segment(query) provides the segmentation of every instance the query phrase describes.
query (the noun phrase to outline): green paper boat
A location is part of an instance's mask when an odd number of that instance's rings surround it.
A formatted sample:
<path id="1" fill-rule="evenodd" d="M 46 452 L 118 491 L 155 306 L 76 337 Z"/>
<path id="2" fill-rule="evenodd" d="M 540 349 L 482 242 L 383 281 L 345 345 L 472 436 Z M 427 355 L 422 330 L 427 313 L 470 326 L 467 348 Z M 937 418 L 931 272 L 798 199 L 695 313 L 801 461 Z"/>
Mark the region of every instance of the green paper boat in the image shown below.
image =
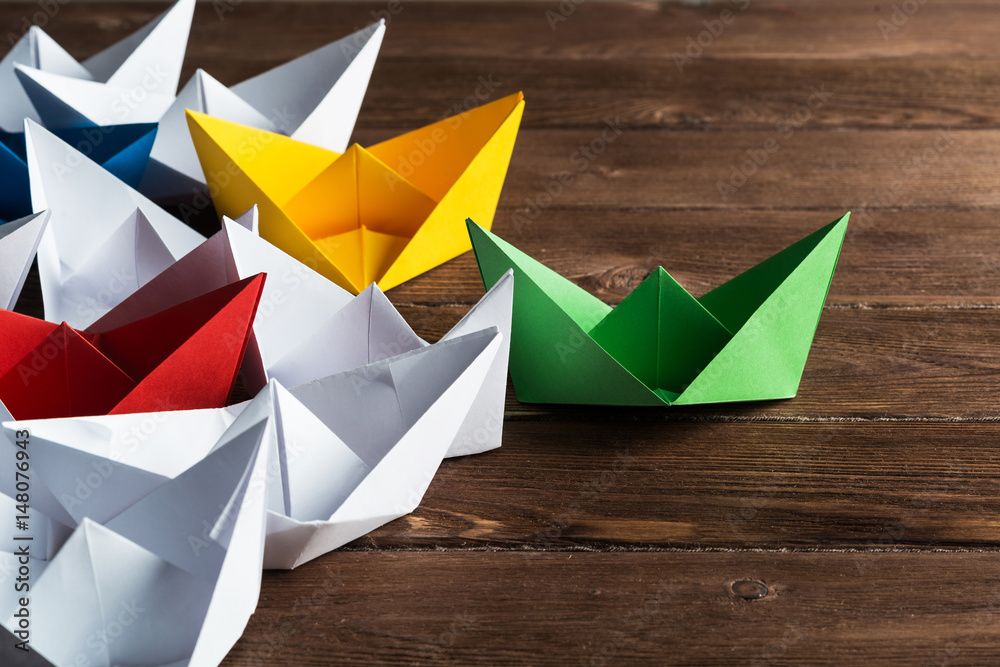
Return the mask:
<path id="1" fill-rule="evenodd" d="M 695 300 L 662 268 L 657 269 L 614 309 L 470 220 L 467 225 L 485 288 L 489 289 L 510 268 L 514 273 L 514 300 L 509 367 L 518 399 L 523 402 L 618 405 L 679 405 L 789 398 L 795 396 L 847 230 L 849 213 Z"/>

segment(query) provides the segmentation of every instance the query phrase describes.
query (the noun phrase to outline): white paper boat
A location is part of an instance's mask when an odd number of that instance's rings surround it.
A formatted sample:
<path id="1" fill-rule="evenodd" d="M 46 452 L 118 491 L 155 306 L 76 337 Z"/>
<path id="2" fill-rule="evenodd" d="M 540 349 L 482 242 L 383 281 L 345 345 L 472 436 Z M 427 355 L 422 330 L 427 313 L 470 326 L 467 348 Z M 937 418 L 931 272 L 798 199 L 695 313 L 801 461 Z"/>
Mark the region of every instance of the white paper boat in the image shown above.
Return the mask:
<path id="1" fill-rule="evenodd" d="M 250 487 L 267 497 L 268 517 L 264 568 L 293 568 L 415 510 L 466 417 L 504 339 L 496 328 L 488 328 L 287 390 L 274 380 L 252 401 L 223 409 L 5 422 L 3 455 L 13 457 L 15 432 L 29 431 L 34 474 L 33 507 L 51 522 L 73 528 L 87 519 L 115 527 L 122 507 L 129 507 L 173 478 L 181 479 L 213 453 L 248 438 L 262 442 L 273 462 L 263 476 L 250 481 Z M 59 527 L 50 528 L 50 544 L 59 540 Z"/>
<path id="2" fill-rule="evenodd" d="M 29 120 L 25 126 L 32 206 L 36 212 L 48 209 L 50 216 L 37 251 L 46 319 L 81 328 L 106 312 L 158 273 L 204 241 L 204 237 L 133 189 L 100 166 L 41 126 Z"/>
<path id="3" fill-rule="evenodd" d="M 9 89 L 16 91 L 20 104 L 8 104 L 12 127 L 17 112 L 24 110 L 28 98 L 36 111 L 28 116 L 49 127 L 59 127 L 160 122 L 158 132 L 140 190 L 156 200 L 176 200 L 206 190 L 206 181 L 189 133 L 184 110 L 190 109 L 242 124 L 279 133 L 338 152 L 346 151 L 385 32 L 384 19 L 327 45 L 228 88 L 200 68 L 178 94 L 177 87 L 194 1 L 183 0 L 145 29 L 148 33 L 125 62 L 120 62 L 125 42 L 87 61 L 81 66 L 62 65 L 61 49 L 44 36 L 25 37 L 45 46 L 55 64 L 49 69 L 38 68 L 38 59 L 30 60 L 23 55 L 11 57 Z M 0 66 L 0 83 L 5 70 Z"/>
<path id="4" fill-rule="evenodd" d="M 111 468 L 105 485 L 96 483 L 87 499 L 105 515 L 100 523 L 83 514 L 73 532 L 50 561 L 30 559 L 30 648 L 58 667 L 86 664 L 107 667 L 125 665 L 213 667 L 221 662 L 242 633 L 255 608 L 259 594 L 265 531 L 266 498 L 252 483 L 267 476 L 269 448 L 262 447 L 263 427 L 256 427 L 220 443 L 201 460 L 175 476 L 131 476 L 124 466 Z M 64 504 L 76 491 L 59 484 L 78 461 L 73 452 L 32 441 L 26 447 L 37 470 L 32 489 L 45 487 Z M 18 632 L 19 595 L 11 585 L 0 591 L 0 617 L 8 631 Z M 18 548 L 34 542 L 5 541 L 0 552 L 0 566 L 11 566 Z M 33 521 L 22 537 L 33 534 L 37 525 Z"/>
<path id="5" fill-rule="evenodd" d="M 0 65 L 0 82 L 5 93 L 0 105 L 0 124 L 9 131 L 19 131 L 23 118 L 27 117 L 54 128 L 129 123 L 156 122 L 173 102 L 177 90 L 196 0 L 179 0 L 171 8 L 135 33 L 82 62 L 78 63 L 40 29 L 30 30 Z M 25 109 L 25 96 L 33 109 Z"/>
<path id="6" fill-rule="evenodd" d="M 206 190 L 206 179 L 190 136 L 185 110 L 189 109 L 241 124 L 278 133 L 337 152 L 343 152 L 347 149 L 385 33 L 384 19 L 354 33 L 245 81 L 228 88 L 200 68 L 184 87 L 168 110 L 163 114 L 147 170 L 140 188 L 146 195 L 159 200 L 168 200 Z M 213 184 L 218 186 L 225 177 L 220 174 Z"/>
<path id="7" fill-rule="evenodd" d="M 97 334 L 260 272 L 268 274 L 243 366 L 244 383 L 253 394 L 261 390 L 272 377 L 288 388 L 426 346 L 374 283 L 356 297 L 256 235 L 256 208 L 235 220 L 224 219 L 223 229 L 118 304 L 114 311 L 87 327 Z M 502 346 L 463 426 L 450 449 L 449 456 L 478 453 L 501 445 L 513 293 L 513 275 L 502 278 L 442 340 L 495 326 L 503 333 Z"/>
<path id="8" fill-rule="evenodd" d="M 0 308 L 12 310 L 20 294 L 49 218 L 49 213 L 46 211 L 30 215 L 20 219 L 0 225 Z"/>

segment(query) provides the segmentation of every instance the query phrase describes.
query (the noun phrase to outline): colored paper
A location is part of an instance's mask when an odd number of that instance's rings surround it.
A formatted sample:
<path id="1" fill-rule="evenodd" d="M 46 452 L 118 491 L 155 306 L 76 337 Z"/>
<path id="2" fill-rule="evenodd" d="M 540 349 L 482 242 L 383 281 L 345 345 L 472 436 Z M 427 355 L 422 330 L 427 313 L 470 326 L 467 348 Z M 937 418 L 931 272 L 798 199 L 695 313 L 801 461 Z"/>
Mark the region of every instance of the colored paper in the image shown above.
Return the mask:
<path id="1" fill-rule="evenodd" d="M 515 277 L 510 369 L 518 399 L 524 402 L 622 405 L 675 405 L 789 398 L 796 393 L 840 253 L 849 218 L 849 213 L 697 299 L 661 268 L 650 275 L 614 309 L 470 220 L 467 225 L 485 287 L 489 287 L 511 269 Z"/>
<path id="2" fill-rule="evenodd" d="M 66 323 L 77 328 L 83 328 L 108 311 L 162 270 L 201 243 L 204 237 L 147 199 L 75 148 L 32 121 L 27 121 L 25 138 L 33 209 L 50 211 L 50 219 L 38 249 L 38 263 L 46 320 Z"/>
<path id="3" fill-rule="evenodd" d="M 268 276 L 243 367 L 243 383 L 252 394 L 258 392 L 273 378 L 290 387 L 405 353 L 428 345 L 409 326 L 377 286 L 371 285 L 355 297 L 258 236 L 259 221 L 255 207 L 235 221 L 224 217 L 221 230 L 139 289 L 87 329 L 98 334 L 204 293 L 263 272 Z M 474 454 L 501 445 L 513 288 L 512 276 L 504 276 L 441 341 L 496 326 L 503 335 L 500 348 L 447 455 Z"/>
<path id="4" fill-rule="evenodd" d="M 18 631 L 23 596 L 29 598 L 30 650 L 56 665 L 139 665 L 213 667 L 220 664 L 242 633 L 258 602 L 265 534 L 266 498 L 254 485 L 269 474 L 269 449 L 262 446 L 262 428 L 251 428 L 226 440 L 185 470 L 170 477 L 155 475 L 106 459 L 28 438 L 32 476 L 27 532 L 15 531 L 13 517 L 23 514 L 10 496 L 0 494 L 0 505 L 12 518 L 0 544 L 0 567 L 5 572 L 30 571 L 30 593 L 18 592 L 12 584 L 0 591 L 0 620 L 9 631 Z M 51 533 L 45 532 L 52 524 L 39 509 L 46 505 L 81 518 Z M 13 458 L 18 449 L 16 429 L 3 452 Z M 83 462 L 99 462 L 100 468 L 80 469 Z M 57 533 L 60 544 L 46 544 Z"/>
<path id="5" fill-rule="evenodd" d="M 355 539 L 416 508 L 466 416 L 501 346 L 502 334 L 494 327 L 411 351 L 287 390 L 274 379 L 251 402 L 216 410 L 192 410 L 85 418 L 6 422 L 7 449 L 13 449 L 18 429 L 31 433 L 32 465 L 39 480 L 33 492 L 33 507 L 56 527 L 50 533 L 62 535 L 88 520 L 114 527 L 120 511 L 174 480 L 182 479 L 236 442 L 259 443 L 273 464 L 250 484 L 267 503 L 267 535 L 263 567 L 290 569 Z M 108 471 L 101 484 L 90 490 L 86 503 L 75 500 L 75 486 L 95 470 Z M 219 492 L 207 478 L 204 489 L 189 488 L 196 498 Z M 190 552 L 186 538 L 173 548 Z"/>
<path id="6" fill-rule="evenodd" d="M 0 66 L 0 82 L 6 95 L 11 92 L 10 102 L 0 101 L 3 127 L 9 131 L 18 131 L 25 117 L 51 128 L 82 127 L 128 123 L 156 123 L 173 102 L 177 89 L 196 0 L 178 0 L 171 8 L 135 33 L 78 64 L 40 30 L 29 31 Z M 25 109 L 23 93 L 36 113 L 22 113 Z M 32 47 L 44 49 L 32 54 Z"/>
<path id="7" fill-rule="evenodd" d="M 0 308 L 12 310 L 19 297 L 49 218 L 48 211 L 30 215 L 0 226 Z"/>
<path id="8" fill-rule="evenodd" d="M 84 152 L 96 163 L 133 188 L 138 186 L 145 171 L 156 132 L 156 124 L 138 124 L 111 126 L 96 128 L 76 128 L 53 130 L 53 134 L 68 144 Z M 0 130 L 0 182 L 5 184 L 0 190 L 0 223 L 20 218 L 32 213 L 25 132 L 10 133 Z M 62 171 L 70 171 L 71 165 L 61 165 Z"/>
<path id="9" fill-rule="evenodd" d="M 205 178 L 190 136 L 184 110 L 189 109 L 229 121 L 281 134 L 334 151 L 342 152 L 347 148 L 385 32 L 384 19 L 363 29 L 229 88 L 199 69 L 160 119 L 160 130 L 152 150 L 153 162 L 139 190 L 153 199 L 171 199 L 205 190 Z"/>
<path id="10" fill-rule="evenodd" d="M 226 177 L 210 190 L 218 213 L 234 217 L 257 203 L 261 211 L 261 236 L 355 295 L 374 282 L 385 291 L 471 249 L 462 221 L 471 215 L 489 225 L 493 219 L 523 111 L 523 96 L 518 93 L 365 149 L 355 144 L 342 154 L 259 129 L 247 127 L 194 112 L 188 114 L 192 138 L 210 187 L 216 174 Z"/>
<path id="11" fill-rule="evenodd" d="M 199 297 L 99 333 L 77 330 L 64 323 L 59 325 L 8 311 L 0 311 L 0 339 L 6 342 L 0 352 L 0 399 L 16 419 L 31 419 L 220 407 L 228 401 L 244 354 L 264 282 L 263 274 L 225 286 Z"/>

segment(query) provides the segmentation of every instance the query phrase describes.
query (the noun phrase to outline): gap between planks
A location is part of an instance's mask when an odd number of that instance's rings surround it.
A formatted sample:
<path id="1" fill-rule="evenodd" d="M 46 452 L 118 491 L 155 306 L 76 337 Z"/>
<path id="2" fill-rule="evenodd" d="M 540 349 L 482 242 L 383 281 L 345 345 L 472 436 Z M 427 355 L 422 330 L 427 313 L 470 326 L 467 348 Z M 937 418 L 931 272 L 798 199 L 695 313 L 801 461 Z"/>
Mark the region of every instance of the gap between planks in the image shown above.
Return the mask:
<path id="1" fill-rule="evenodd" d="M 855 303 L 825 304 L 822 310 L 870 310 L 893 311 L 959 311 L 1000 310 L 1000 304 L 941 304 L 915 305 L 901 305 L 875 302 L 877 303 Z M 398 308 L 429 309 L 447 308 L 462 309 L 470 309 L 475 303 L 453 302 L 436 303 L 400 302 L 393 302 L 394 306 Z"/>
<path id="2" fill-rule="evenodd" d="M 657 419 L 643 419 L 647 422 L 658 421 L 665 423 L 758 423 L 781 424 L 789 423 L 850 424 L 888 423 L 903 424 L 909 423 L 928 424 L 948 424 L 957 423 L 984 424 L 1000 422 L 1000 416 L 960 417 L 917 417 L 913 416 L 903 417 L 882 416 L 876 417 L 822 417 L 775 415 L 698 415 L 688 414 L 673 416 L 665 414 L 661 416 L 651 412 Z M 576 413 L 561 412 L 557 413 L 540 410 L 532 412 L 505 413 L 505 422 L 530 422 L 543 421 L 556 422 L 565 421 L 579 423 Z M 610 422 L 621 421 L 614 417 L 596 418 L 591 413 L 586 421 Z M 577 406 L 583 409 L 588 406 Z M 658 410 L 653 406 L 652 411 Z"/>
<path id="3" fill-rule="evenodd" d="M 579 545 L 554 546 L 543 548 L 526 544 L 519 546 L 488 546 L 466 547 L 435 546 L 431 547 L 397 545 L 383 546 L 350 543 L 330 553 L 350 552 L 434 553 L 438 552 L 459 553 L 521 553 L 525 554 L 590 553 L 640 553 L 687 554 L 691 553 L 750 554 L 898 554 L 902 553 L 919 554 L 1000 554 L 1000 548 L 964 547 L 945 548 L 939 547 L 924 548 L 910 547 L 874 547 L 869 548 L 801 547 L 773 548 L 705 546 L 676 547 L 631 545 L 609 545 L 605 546 Z"/>

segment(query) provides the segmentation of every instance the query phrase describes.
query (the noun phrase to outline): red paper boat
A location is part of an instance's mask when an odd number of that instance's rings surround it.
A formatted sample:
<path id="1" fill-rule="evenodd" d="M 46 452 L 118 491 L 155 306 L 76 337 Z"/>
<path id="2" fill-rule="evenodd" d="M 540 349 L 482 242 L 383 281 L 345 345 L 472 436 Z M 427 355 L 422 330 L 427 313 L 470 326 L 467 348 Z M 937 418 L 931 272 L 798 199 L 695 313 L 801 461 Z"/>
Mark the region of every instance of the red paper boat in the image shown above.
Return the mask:
<path id="1" fill-rule="evenodd" d="M 50 418 L 224 407 L 232 390 L 247 344 L 266 275 L 259 274 L 100 334 L 76 330 L 64 323 L 59 325 L 0 309 L 0 315 L 0 397 L 15 419 Z"/>

